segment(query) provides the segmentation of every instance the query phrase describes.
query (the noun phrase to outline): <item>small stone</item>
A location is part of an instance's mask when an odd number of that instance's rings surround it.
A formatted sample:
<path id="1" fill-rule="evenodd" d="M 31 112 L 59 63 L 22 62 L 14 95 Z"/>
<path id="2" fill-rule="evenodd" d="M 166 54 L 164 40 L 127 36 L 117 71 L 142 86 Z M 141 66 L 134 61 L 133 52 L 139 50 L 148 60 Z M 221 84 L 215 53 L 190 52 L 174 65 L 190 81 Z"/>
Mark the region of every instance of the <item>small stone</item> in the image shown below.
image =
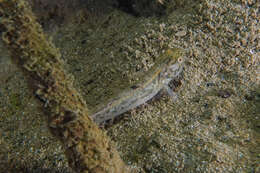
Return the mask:
<path id="1" fill-rule="evenodd" d="M 247 45 L 247 41 L 244 37 L 242 40 L 241 38 L 241 42 L 242 46 L 246 46 Z"/>
<path id="2" fill-rule="evenodd" d="M 210 82 L 205 84 L 207 85 L 206 86 L 208 87 L 215 86 L 215 84 Z"/>
<path id="3" fill-rule="evenodd" d="M 221 90 L 218 92 L 218 96 L 224 98 L 228 98 L 232 95 L 231 94 L 228 90 Z"/>
<path id="4" fill-rule="evenodd" d="M 180 31 L 175 34 L 176 36 L 181 37 L 185 36 L 187 33 L 184 29 L 183 31 Z"/>

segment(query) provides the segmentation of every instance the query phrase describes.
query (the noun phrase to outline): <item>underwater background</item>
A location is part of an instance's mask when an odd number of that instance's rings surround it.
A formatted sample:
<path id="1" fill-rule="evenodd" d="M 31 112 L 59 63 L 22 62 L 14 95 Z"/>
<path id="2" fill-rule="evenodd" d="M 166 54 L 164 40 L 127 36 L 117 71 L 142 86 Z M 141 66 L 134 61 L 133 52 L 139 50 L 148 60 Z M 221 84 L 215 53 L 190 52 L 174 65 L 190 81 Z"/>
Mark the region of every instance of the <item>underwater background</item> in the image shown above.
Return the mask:
<path id="1" fill-rule="evenodd" d="M 120 119 L 104 129 L 116 144 L 123 160 L 129 165 L 137 168 L 142 172 L 162 173 L 181 172 L 260 172 L 260 87 L 259 83 L 260 61 L 260 35 L 259 12 L 260 4 L 255 0 L 183 0 L 167 0 L 163 1 L 155 0 L 131 0 L 127 1 L 105 0 L 81 0 L 61 1 L 39 0 L 35 1 L 29 0 L 35 13 L 43 27 L 49 39 L 59 48 L 66 63 L 66 70 L 73 76 L 76 86 L 84 97 L 90 95 L 93 100 L 85 99 L 90 108 L 96 104 L 95 95 L 93 88 L 105 86 L 115 74 L 121 74 L 125 76 L 121 81 L 128 84 L 135 81 L 139 71 L 146 72 L 154 65 L 154 61 L 164 47 L 177 47 L 183 49 L 185 61 L 183 72 L 175 90 L 179 98 L 174 102 L 164 93 L 145 104 L 122 115 Z M 29 89 L 24 76 L 11 62 L 9 54 L 0 40 L 0 172 L 72 172 L 67 163 L 61 144 L 53 138 L 48 130 L 46 120 L 39 108 L 39 103 Z"/>

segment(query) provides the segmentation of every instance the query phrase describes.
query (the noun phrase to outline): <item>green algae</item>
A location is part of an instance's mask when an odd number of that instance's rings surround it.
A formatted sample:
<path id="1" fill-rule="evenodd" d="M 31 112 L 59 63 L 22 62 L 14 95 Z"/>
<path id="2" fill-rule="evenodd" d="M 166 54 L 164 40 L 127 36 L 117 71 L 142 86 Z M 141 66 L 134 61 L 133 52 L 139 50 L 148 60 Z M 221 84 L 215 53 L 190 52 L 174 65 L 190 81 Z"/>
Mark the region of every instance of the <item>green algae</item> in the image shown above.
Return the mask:
<path id="1" fill-rule="evenodd" d="M 22 101 L 19 94 L 15 93 L 13 93 L 10 97 L 10 103 L 13 107 L 13 109 L 18 110 L 19 110 L 22 105 Z"/>

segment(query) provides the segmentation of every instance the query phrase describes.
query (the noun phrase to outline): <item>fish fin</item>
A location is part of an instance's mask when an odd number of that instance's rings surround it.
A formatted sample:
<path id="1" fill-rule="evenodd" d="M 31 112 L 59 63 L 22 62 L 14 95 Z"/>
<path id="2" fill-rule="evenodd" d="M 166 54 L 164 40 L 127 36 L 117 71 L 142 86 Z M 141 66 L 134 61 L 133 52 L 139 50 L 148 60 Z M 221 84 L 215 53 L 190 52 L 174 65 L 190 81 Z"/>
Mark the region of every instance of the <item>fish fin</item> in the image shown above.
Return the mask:
<path id="1" fill-rule="evenodd" d="M 175 102 L 176 101 L 178 97 L 176 93 L 172 91 L 172 90 L 168 85 L 164 85 L 164 87 L 163 87 L 168 94 L 170 96 L 171 100 Z"/>

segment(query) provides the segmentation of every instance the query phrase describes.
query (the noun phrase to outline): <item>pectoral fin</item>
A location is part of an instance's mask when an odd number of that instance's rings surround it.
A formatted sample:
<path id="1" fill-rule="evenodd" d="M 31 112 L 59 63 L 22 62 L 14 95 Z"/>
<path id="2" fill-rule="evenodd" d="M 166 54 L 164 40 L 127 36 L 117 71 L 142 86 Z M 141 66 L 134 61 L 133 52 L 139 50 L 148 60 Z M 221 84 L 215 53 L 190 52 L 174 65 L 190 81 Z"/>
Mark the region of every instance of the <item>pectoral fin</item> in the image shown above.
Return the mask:
<path id="1" fill-rule="evenodd" d="M 176 93 L 172 91 L 172 90 L 168 85 L 164 85 L 163 88 L 169 95 L 171 99 L 171 100 L 175 102 L 176 101 L 178 97 Z"/>

